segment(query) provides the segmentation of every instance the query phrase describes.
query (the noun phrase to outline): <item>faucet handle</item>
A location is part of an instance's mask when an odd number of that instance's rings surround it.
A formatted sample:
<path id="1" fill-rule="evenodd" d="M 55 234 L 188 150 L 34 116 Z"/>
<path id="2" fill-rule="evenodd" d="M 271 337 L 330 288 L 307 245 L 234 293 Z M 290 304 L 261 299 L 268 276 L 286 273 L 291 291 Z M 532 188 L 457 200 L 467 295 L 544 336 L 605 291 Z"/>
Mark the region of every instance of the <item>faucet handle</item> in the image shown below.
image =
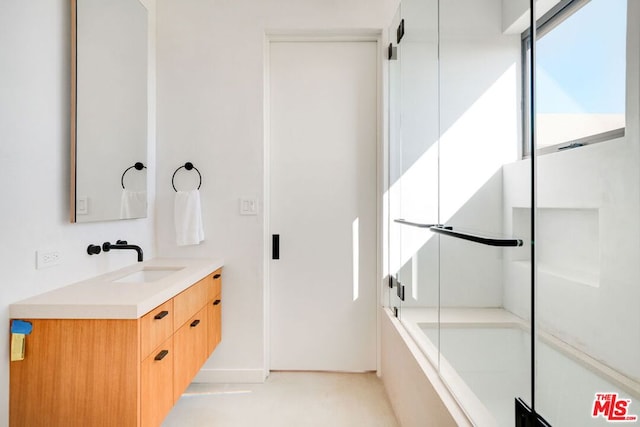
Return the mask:
<path id="1" fill-rule="evenodd" d="M 117 244 L 127 245 L 129 243 L 125 240 L 117 240 L 116 243 Z"/>

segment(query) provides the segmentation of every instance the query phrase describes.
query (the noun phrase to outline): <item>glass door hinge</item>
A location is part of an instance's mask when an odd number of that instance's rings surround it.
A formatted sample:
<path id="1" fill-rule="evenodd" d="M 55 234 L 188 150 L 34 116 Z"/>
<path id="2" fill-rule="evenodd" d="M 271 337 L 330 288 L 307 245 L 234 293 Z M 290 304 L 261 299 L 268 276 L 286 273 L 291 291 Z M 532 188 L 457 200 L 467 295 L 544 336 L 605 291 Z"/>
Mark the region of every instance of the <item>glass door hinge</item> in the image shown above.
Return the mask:
<path id="1" fill-rule="evenodd" d="M 388 287 L 391 289 L 395 286 L 396 282 L 395 278 L 393 276 L 389 275 L 388 278 Z"/>
<path id="2" fill-rule="evenodd" d="M 394 47 L 392 43 L 390 43 L 388 47 L 388 60 L 397 60 L 397 47 Z"/>
<path id="3" fill-rule="evenodd" d="M 405 30 L 404 19 L 402 19 L 397 29 L 397 44 L 399 44 L 405 33 Z"/>
<path id="4" fill-rule="evenodd" d="M 402 301 L 406 300 L 405 299 L 405 286 L 398 282 L 397 291 L 397 295 L 400 299 Z"/>

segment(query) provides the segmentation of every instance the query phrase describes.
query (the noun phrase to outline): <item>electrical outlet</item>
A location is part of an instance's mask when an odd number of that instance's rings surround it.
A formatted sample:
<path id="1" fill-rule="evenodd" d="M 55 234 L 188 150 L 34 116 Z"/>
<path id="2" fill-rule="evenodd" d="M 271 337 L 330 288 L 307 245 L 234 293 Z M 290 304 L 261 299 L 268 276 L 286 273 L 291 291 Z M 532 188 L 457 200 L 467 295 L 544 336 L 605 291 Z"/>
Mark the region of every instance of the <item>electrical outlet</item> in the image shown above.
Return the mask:
<path id="1" fill-rule="evenodd" d="M 59 251 L 49 251 L 37 250 L 36 253 L 36 268 L 39 269 L 50 267 L 61 264 L 61 256 Z"/>

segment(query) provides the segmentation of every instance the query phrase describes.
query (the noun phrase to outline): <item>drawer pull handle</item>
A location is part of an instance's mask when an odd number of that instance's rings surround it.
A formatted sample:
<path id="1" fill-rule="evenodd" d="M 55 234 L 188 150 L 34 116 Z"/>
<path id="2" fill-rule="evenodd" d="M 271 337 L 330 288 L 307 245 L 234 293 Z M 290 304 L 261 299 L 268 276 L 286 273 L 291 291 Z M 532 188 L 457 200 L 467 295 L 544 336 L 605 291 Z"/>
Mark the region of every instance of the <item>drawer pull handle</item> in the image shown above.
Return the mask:
<path id="1" fill-rule="evenodd" d="M 217 279 L 221 277 L 221 274 L 216 274 L 212 277 L 215 279 Z"/>
<path id="2" fill-rule="evenodd" d="M 218 299 L 219 300 L 215 300 L 213 303 L 214 307 L 216 305 L 219 305 L 221 302 L 222 301 Z"/>
<path id="3" fill-rule="evenodd" d="M 157 354 L 154 359 L 154 360 L 159 361 L 163 359 L 164 357 L 168 355 L 169 351 L 167 350 L 163 350 Z"/>
<path id="4" fill-rule="evenodd" d="M 169 312 L 165 310 L 160 312 L 154 316 L 154 319 L 159 320 L 167 316 L 169 313 Z"/>
<path id="5" fill-rule="evenodd" d="M 196 327 L 200 322 L 200 320 L 198 319 L 194 320 L 190 325 L 192 327 Z"/>

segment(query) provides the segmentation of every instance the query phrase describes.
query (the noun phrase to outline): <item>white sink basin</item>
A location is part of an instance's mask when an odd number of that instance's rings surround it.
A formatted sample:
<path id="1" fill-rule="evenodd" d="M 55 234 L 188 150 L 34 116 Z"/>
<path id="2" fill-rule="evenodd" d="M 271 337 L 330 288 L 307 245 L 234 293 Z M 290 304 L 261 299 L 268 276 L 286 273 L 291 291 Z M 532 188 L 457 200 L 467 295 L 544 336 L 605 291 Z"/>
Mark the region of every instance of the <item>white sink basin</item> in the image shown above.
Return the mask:
<path id="1" fill-rule="evenodd" d="M 145 283 L 157 281 L 166 277 L 183 269 L 183 267 L 146 267 L 142 269 L 114 280 L 112 282 L 121 283 Z"/>

